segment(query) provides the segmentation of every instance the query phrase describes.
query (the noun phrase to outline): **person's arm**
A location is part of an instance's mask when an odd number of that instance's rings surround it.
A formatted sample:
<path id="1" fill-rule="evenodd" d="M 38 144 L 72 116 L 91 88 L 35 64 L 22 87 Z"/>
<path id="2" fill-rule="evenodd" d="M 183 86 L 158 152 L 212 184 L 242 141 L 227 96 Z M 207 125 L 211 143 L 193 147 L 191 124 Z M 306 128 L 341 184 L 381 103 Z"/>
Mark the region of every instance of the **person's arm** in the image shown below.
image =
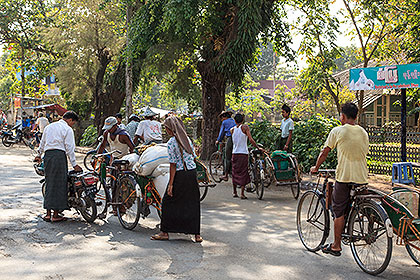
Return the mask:
<path id="1" fill-rule="evenodd" d="M 107 142 L 106 138 L 107 140 L 108 131 L 105 131 L 103 135 L 103 139 L 99 148 L 97 152 L 97 154 L 102 154 L 104 152 Z"/>
<path id="2" fill-rule="evenodd" d="M 242 125 L 242 132 L 244 132 L 247 136 L 250 141 L 251 144 L 256 148 L 260 149 L 254 139 L 253 139 L 248 125 Z"/>
<path id="3" fill-rule="evenodd" d="M 176 171 L 176 163 L 170 163 L 170 176 L 169 181 L 168 188 L 167 192 L 169 196 L 173 196 L 173 184 Z"/>
<path id="4" fill-rule="evenodd" d="M 289 130 L 289 134 L 287 139 L 286 141 L 286 145 L 285 143 L 284 149 L 287 150 L 291 141 L 292 137 L 293 130 Z"/>
<path id="5" fill-rule="evenodd" d="M 30 131 L 33 132 L 37 129 L 38 125 L 38 122 L 36 122 L 32 130 Z"/>
<path id="6" fill-rule="evenodd" d="M 46 133 L 47 128 L 45 128 L 44 132 L 41 139 L 38 150 L 38 154 L 35 158 L 34 161 L 40 162 L 43 159 L 41 158 L 45 150 L 46 138 Z"/>
<path id="7" fill-rule="evenodd" d="M 70 162 L 73 167 L 75 171 L 82 171 L 81 167 L 78 165 L 77 165 L 75 153 L 75 142 L 73 130 L 71 129 L 72 128 L 68 129 L 65 135 L 64 143 L 67 156 L 69 157 Z"/>
<path id="8" fill-rule="evenodd" d="M 319 155 L 317 159 L 316 165 L 311 168 L 311 173 L 317 173 L 321 165 L 326 159 L 328 155 L 331 150 L 331 148 L 327 146 L 326 148 L 325 146 Z"/>
<path id="9" fill-rule="evenodd" d="M 129 147 L 130 154 L 131 153 L 133 153 L 134 149 L 134 145 L 129 136 L 125 135 L 120 135 L 120 140 L 124 140 L 120 142 L 127 144 Z"/>
<path id="10" fill-rule="evenodd" d="M 225 135 L 225 131 L 224 122 L 222 122 L 219 133 L 216 143 L 216 145 L 223 140 L 223 139 Z"/>

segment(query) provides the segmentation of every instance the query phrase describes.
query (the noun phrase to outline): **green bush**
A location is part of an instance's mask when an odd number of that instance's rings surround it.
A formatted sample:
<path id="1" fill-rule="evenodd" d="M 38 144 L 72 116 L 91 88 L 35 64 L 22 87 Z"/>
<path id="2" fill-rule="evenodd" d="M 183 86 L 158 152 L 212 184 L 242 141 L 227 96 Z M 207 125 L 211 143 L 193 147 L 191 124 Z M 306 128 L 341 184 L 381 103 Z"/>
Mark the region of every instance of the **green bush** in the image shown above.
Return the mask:
<path id="1" fill-rule="evenodd" d="M 93 145 L 96 141 L 98 136 L 97 135 L 97 131 L 94 125 L 90 125 L 90 126 L 86 128 L 82 135 L 82 137 L 80 141 L 80 145 L 83 146 L 89 146 Z"/>
<path id="2" fill-rule="evenodd" d="M 293 154 L 297 156 L 298 161 L 302 166 L 304 172 L 309 172 L 310 167 L 315 165 L 318 156 L 327 138 L 329 133 L 332 129 L 340 124 L 339 120 L 322 117 L 321 115 L 316 115 L 305 121 L 300 121 L 295 124 L 295 129 L 293 133 Z M 330 152 L 330 153 L 321 168 L 335 168 L 337 164 L 336 148 Z"/>
<path id="3" fill-rule="evenodd" d="M 255 121 L 249 124 L 251 134 L 253 138 L 258 144 L 262 144 L 265 149 L 272 151 L 278 149 L 279 141 L 281 137 L 280 130 L 273 126 L 269 121 L 263 120 L 265 121 Z"/>

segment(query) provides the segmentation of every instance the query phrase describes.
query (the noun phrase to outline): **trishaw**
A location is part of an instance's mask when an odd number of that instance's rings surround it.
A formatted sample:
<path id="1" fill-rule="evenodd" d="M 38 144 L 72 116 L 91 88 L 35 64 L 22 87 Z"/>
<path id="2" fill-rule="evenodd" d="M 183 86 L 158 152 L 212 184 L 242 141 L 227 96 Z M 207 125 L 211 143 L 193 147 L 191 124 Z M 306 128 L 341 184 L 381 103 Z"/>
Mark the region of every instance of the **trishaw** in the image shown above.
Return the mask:
<path id="1" fill-rule="evenodd" d="M 381 203 L 388 215 L 391 221 L 394 233 L 397 235 L 396 242 L 397 245 L 405 245 L 407 251 L 411 258 L 420 266 L 420 228 L 419 207 L 420 191 L 413 187 L 403 186 L 393 187 L 393 192 L 383 197 Z"/>
<path id="2" fill-rule="evenodd" d="M 268 175 L 264 182 L 265 187 L 268 187 L 272 182 L 276 182 L 276 185 L 281 186 L 290 186 L 292 191 L 293 196 L 296 200 L 299 197 L 301 182 L 302 181 L 300 168 L 296 158 L 294 155 L 285 151 L 275 150 L 277 151 L 272 152 L 270 156 L 266 155 L 264 161 Z"/>

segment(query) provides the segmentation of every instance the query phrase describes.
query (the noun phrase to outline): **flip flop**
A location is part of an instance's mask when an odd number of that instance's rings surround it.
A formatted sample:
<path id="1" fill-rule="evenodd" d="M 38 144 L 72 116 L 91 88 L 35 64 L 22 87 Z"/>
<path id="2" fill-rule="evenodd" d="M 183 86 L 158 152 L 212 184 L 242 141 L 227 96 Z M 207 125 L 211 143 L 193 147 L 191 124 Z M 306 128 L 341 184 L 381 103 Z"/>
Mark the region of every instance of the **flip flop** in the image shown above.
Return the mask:
<path id="1" fill-rule="evenodd" d="M 151 236 L 151 240 L 169 240 L 169 236 L 165 236 L 158 234 L 154 234 L 156 235 Z"/>
<path id="2" fill-rule="evenodd" d="M 238 198 L 238 195 L 237 194 L 233 194 L 233 198 Z"/>
<path id="3" fill-rule="evenodd" d="M 68 218 L 60 216 L 59 218 L 51 218 L 51 222 L 58 222 L 67 221 L 68 219 Z"/>
<path id="4" fill-rule="evenodd" d="M 195 238 L 194 241 L 195 239 L 195 243 L 200 243 L 204 240 L 203 239 L 200 235 L 200 238 Z"/>
<path id="5" fill-rule="evenodd" d="M 241 199 L 249 199 L 245 196 L 241 196 Z"/>
<path id="6" fill-rule="evenodd" d="M 40 217 L 46 222 L 51 222 L 51 216 L 47 218 L 47 216 L 42 216 L 44 217 Z"/>
<path id="7" fill-rule="evenodd" d="M 341 256 L 341 251 L 338 251 L 332 250 L 332 243 L 329 244 L 322 247 L 322 252 L 326 254 L 330 254 L 334 256 Z"/>

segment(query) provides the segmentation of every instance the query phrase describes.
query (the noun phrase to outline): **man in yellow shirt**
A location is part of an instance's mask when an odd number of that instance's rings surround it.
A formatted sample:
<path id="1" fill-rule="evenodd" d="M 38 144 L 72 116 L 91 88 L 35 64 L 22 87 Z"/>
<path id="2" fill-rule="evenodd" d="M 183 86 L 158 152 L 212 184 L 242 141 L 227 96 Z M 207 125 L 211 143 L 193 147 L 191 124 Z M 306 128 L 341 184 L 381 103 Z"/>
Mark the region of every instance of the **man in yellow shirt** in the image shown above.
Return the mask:
<path id="1" fill-rule="evenodd" d="M 311 173 L 317 173 L 319 168 L 326 158 L 328 154 L 332 149 L 337 148 L 337 155 L 338 163 L 336 169 L 336 181 L 332 195 L 332 205 L 334 216 L 334 242 L 323 247 L 321 251 L 337 256 L 341 256 L 341 237 L 345 224 L 345 215 L 349 205 L 351 184 L 368 184 L 368 171 L 366 157 L 369 150 L 369 141 L 367 132 L 361 127 L 356 124 L 358 109 L 354 103 L 348 102 L 342 105 L 340 119 L 342 126 L 336 127 L 332 129 L 318 158 L 315 166 L 311 168 Z"/>

